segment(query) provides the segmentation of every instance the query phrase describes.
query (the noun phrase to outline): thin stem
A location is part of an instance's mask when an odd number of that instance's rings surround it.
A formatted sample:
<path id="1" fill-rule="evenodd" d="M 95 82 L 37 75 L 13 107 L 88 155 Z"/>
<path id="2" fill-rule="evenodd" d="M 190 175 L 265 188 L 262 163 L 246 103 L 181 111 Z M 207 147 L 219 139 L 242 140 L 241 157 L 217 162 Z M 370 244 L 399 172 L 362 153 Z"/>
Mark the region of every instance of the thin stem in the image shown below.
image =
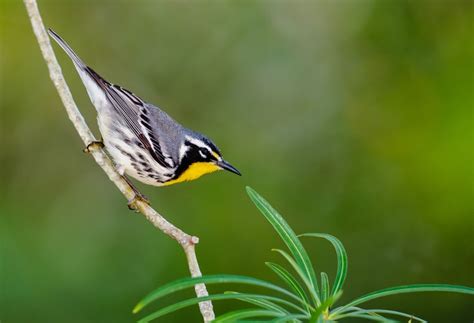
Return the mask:
<path id="1" fill-rule="evenodd" d="M 47 34 L 37 5 L 36 0 L 24 0 L 25 5 L 36 37 L 44 59 L 48 67 L 50 77 L 58 92 L 69 118 L 73 124 L 85 145 L 87 145 L 96 140 L 75 103 L 63 75 L 52 48 Z M 138 199 L 134 201 L 134 208 L 141 213 L 157 228 L 178 242 L 185 252 L 191 277 L 197 277 L 202 276 L 197 259 L 194 246 L 198 243 L 199 239 L 184 232 L 169 222 L 148 204 Z M 95 148 L 90 152 L 98 165 L 102 168 L 109 178 L 121 192 L 127 200 L 131 201 L 135 196 L 133 189 L 117 172 L 112 162 L 101 148 Z M 198 304 L 200 309 L 204 322 L 211 322 L 215 317 L 211 301 L 205 301 Z M 196 284 L 195 289 L 197 297 L 204 297 L 209 296 L 205 284 Z"/>

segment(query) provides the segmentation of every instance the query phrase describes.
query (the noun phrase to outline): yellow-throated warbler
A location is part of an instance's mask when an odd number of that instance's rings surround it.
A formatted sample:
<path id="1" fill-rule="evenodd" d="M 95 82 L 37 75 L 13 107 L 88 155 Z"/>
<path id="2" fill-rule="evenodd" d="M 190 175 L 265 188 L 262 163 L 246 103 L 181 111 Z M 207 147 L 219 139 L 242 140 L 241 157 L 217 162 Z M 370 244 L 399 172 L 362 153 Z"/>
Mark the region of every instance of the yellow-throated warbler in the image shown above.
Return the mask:
<path id="1" fill-rule="evenodd" d="M 223 159 L 219 150 L 213 142 L 203 135 L 183 127 L 158 107 L 144 101 L 129 91 L 119 86 L 108 82 L 83 62 L 62 38 L 49 28 L 49 34 L 62 48 L 72 60 L 79 74 L 98 115 L 98 123 L 105 147 L 112 158 L 120 175 L 126 174 L 146 184 L 157 186 L 163 186 L 196 179 L 205 174 L 224 169 L 239 175 L 239 171 Z"/>

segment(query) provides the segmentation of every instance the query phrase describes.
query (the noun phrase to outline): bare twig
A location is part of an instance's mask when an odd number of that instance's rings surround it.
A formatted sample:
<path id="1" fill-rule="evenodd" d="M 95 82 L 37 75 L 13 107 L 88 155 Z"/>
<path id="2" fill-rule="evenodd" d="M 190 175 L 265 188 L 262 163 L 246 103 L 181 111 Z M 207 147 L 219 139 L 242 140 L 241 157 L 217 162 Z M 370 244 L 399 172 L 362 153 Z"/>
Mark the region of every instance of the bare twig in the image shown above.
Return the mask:
<path id="1" fill-rule="evenodd" d="M 41 17 L 39 11 L 36 0 L 24 0 L 25 5 L 33 28 L 34 33 L 37 39 L 43 56 L 48 66 L 50 77 L 56 87 L 69 118 L 74 125 L 85 146 L 96 140 L 93 135 L 74 101 L 65 80 L 52 48 Z M 184 250 L 187 260 L 190 273 L 192 277 L 198 277 L 202 275 L 200 270 L 195 251 L 195 245 L 198 243 L 199 239 L 184 232 L 169 222 L 149 205 L 140 199 L 136 199 L 133 206 L 137 211 L 141 213 L 157 228 L 178 242 Z M 118 188 L 128 201 L 133 201 L 135 194 L 132 188 L 123 177 L 118 174 L 112 162 L 101 148 L 95 147 L 95 149 L 91 149 L 91 153 L 98 165 L 102 168 L 109 178 Z M 211 301 L 199 302 L 200 311 L 205 322 L 211 322 L 215 317 Z M 205 284 L 197 284 L 195 287 L 196 296 L 200 297 L 209 296 Z"/>

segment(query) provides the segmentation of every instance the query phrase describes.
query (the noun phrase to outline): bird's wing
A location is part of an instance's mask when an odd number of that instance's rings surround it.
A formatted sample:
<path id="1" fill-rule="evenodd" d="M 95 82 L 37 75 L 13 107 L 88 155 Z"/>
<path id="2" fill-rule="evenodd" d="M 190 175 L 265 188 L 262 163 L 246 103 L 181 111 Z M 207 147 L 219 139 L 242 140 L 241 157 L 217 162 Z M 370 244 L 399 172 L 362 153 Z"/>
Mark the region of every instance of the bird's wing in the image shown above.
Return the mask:
<path id="1" fill-rule="evenodd" d="M 131 92 L 117 85 L 112 85 L 103 79 L 96 73 L 92 71 L 91 75 L 93 74 L 98 83 L 102 83 L 101 87 L 104 91 L 107 98 L 115 110 L 123 119 L 133 134 L 137 137 L 144 147 L 159 164 L 165 168 L 174 167 L 173 161 L 169 156 L 165 156 L 161 147 L 158 136 L 150 124 L 146 109 L 143 101 Z"/>
<path id="2" fill-rule="evenodd" d="M 131 92 L 117 85 L 114 85 L 107 81 L 92 69 L 86 65 L 65 41 L 57 34 L 53 30 L 49 29 L 48 31 L 51 37 L 56 41 L 72 60 L 80 74 L 86 87 L 88 86 L 87 81 L 88 78 L 92 79 L 99 89 L 103 92 L 117 114 L 122 117 L 126 124 L 132 132 L 149 152 L 154 159 L 162 166 L 166 168 L 174 166 L 173 160 L 168 156 L 165 156 L 161 148 L 157 134 L 150 125 L 150 121 L 146 115 L 146 107 L 143 101 Z"/>

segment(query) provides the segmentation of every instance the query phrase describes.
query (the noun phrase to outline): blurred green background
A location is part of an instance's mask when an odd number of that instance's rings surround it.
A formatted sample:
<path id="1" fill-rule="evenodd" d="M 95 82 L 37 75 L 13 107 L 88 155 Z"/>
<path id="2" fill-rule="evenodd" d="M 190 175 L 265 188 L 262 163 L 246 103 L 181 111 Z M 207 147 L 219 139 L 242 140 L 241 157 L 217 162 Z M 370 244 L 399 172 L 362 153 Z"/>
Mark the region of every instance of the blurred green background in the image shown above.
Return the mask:
<path id="1" fill-rule="evenodd" d="M 473 33 L 474 9 L 471 1 L 151 1 L 39 1 L 44 23 L 62 35 L 88 64 L 109 80 L 162 107 L 180 122 L 213 138 L 228 159 L 245 174 L 242 178 L 226 173 L 211 174 L 197 181 L 164 188 L 139 186 L 168 220 L 202 239 L 197 250 L 203 272 L 246 274 L 273 280 L 263 261 L 279 259 L 269 251 L 283 244 L 247 198 L 243 186 L 251 185 L 280 211 L 297 232 L 328 232 L 340 238 L 349 252 L 349 275 L 343 297 L 345 301 L 369 291 L 399 284 L 433 282 L 474 285 L 474 202 L 473 113 L 474 102 Z M 66 115 L 52 84 L 21 1 L 2 0 L 0 10 L 1 49 L 0 252 L 0 321 L 5 322 L 128 322 L 138 319 L 130 313 L 135 303 L 153 288 L 188 274 L 183 252 L 176 243 L 152 227 L 142 216 L 129 211 L 123 198 L 90 157 L 81 152 L 82 144 Z M 472 322 L 474 316 L 473 297 L 445 294 L 422 294 L 389 298 L 371 303 L 371 307 L 391 306 L 437 322 Z M 77 103 L 98 135 L 94 111 L 69 59 L 55 46 L 56 53 Z M 334 274 L 336 260 L 329 244 L 311 240 L 306 242 L 318 269 Z M 161 320 L 165 322 L 198 322 L 200 317 L 196 306 Z M 219 303 L 214 305 L 220 313 L 241 304 Z"/>

